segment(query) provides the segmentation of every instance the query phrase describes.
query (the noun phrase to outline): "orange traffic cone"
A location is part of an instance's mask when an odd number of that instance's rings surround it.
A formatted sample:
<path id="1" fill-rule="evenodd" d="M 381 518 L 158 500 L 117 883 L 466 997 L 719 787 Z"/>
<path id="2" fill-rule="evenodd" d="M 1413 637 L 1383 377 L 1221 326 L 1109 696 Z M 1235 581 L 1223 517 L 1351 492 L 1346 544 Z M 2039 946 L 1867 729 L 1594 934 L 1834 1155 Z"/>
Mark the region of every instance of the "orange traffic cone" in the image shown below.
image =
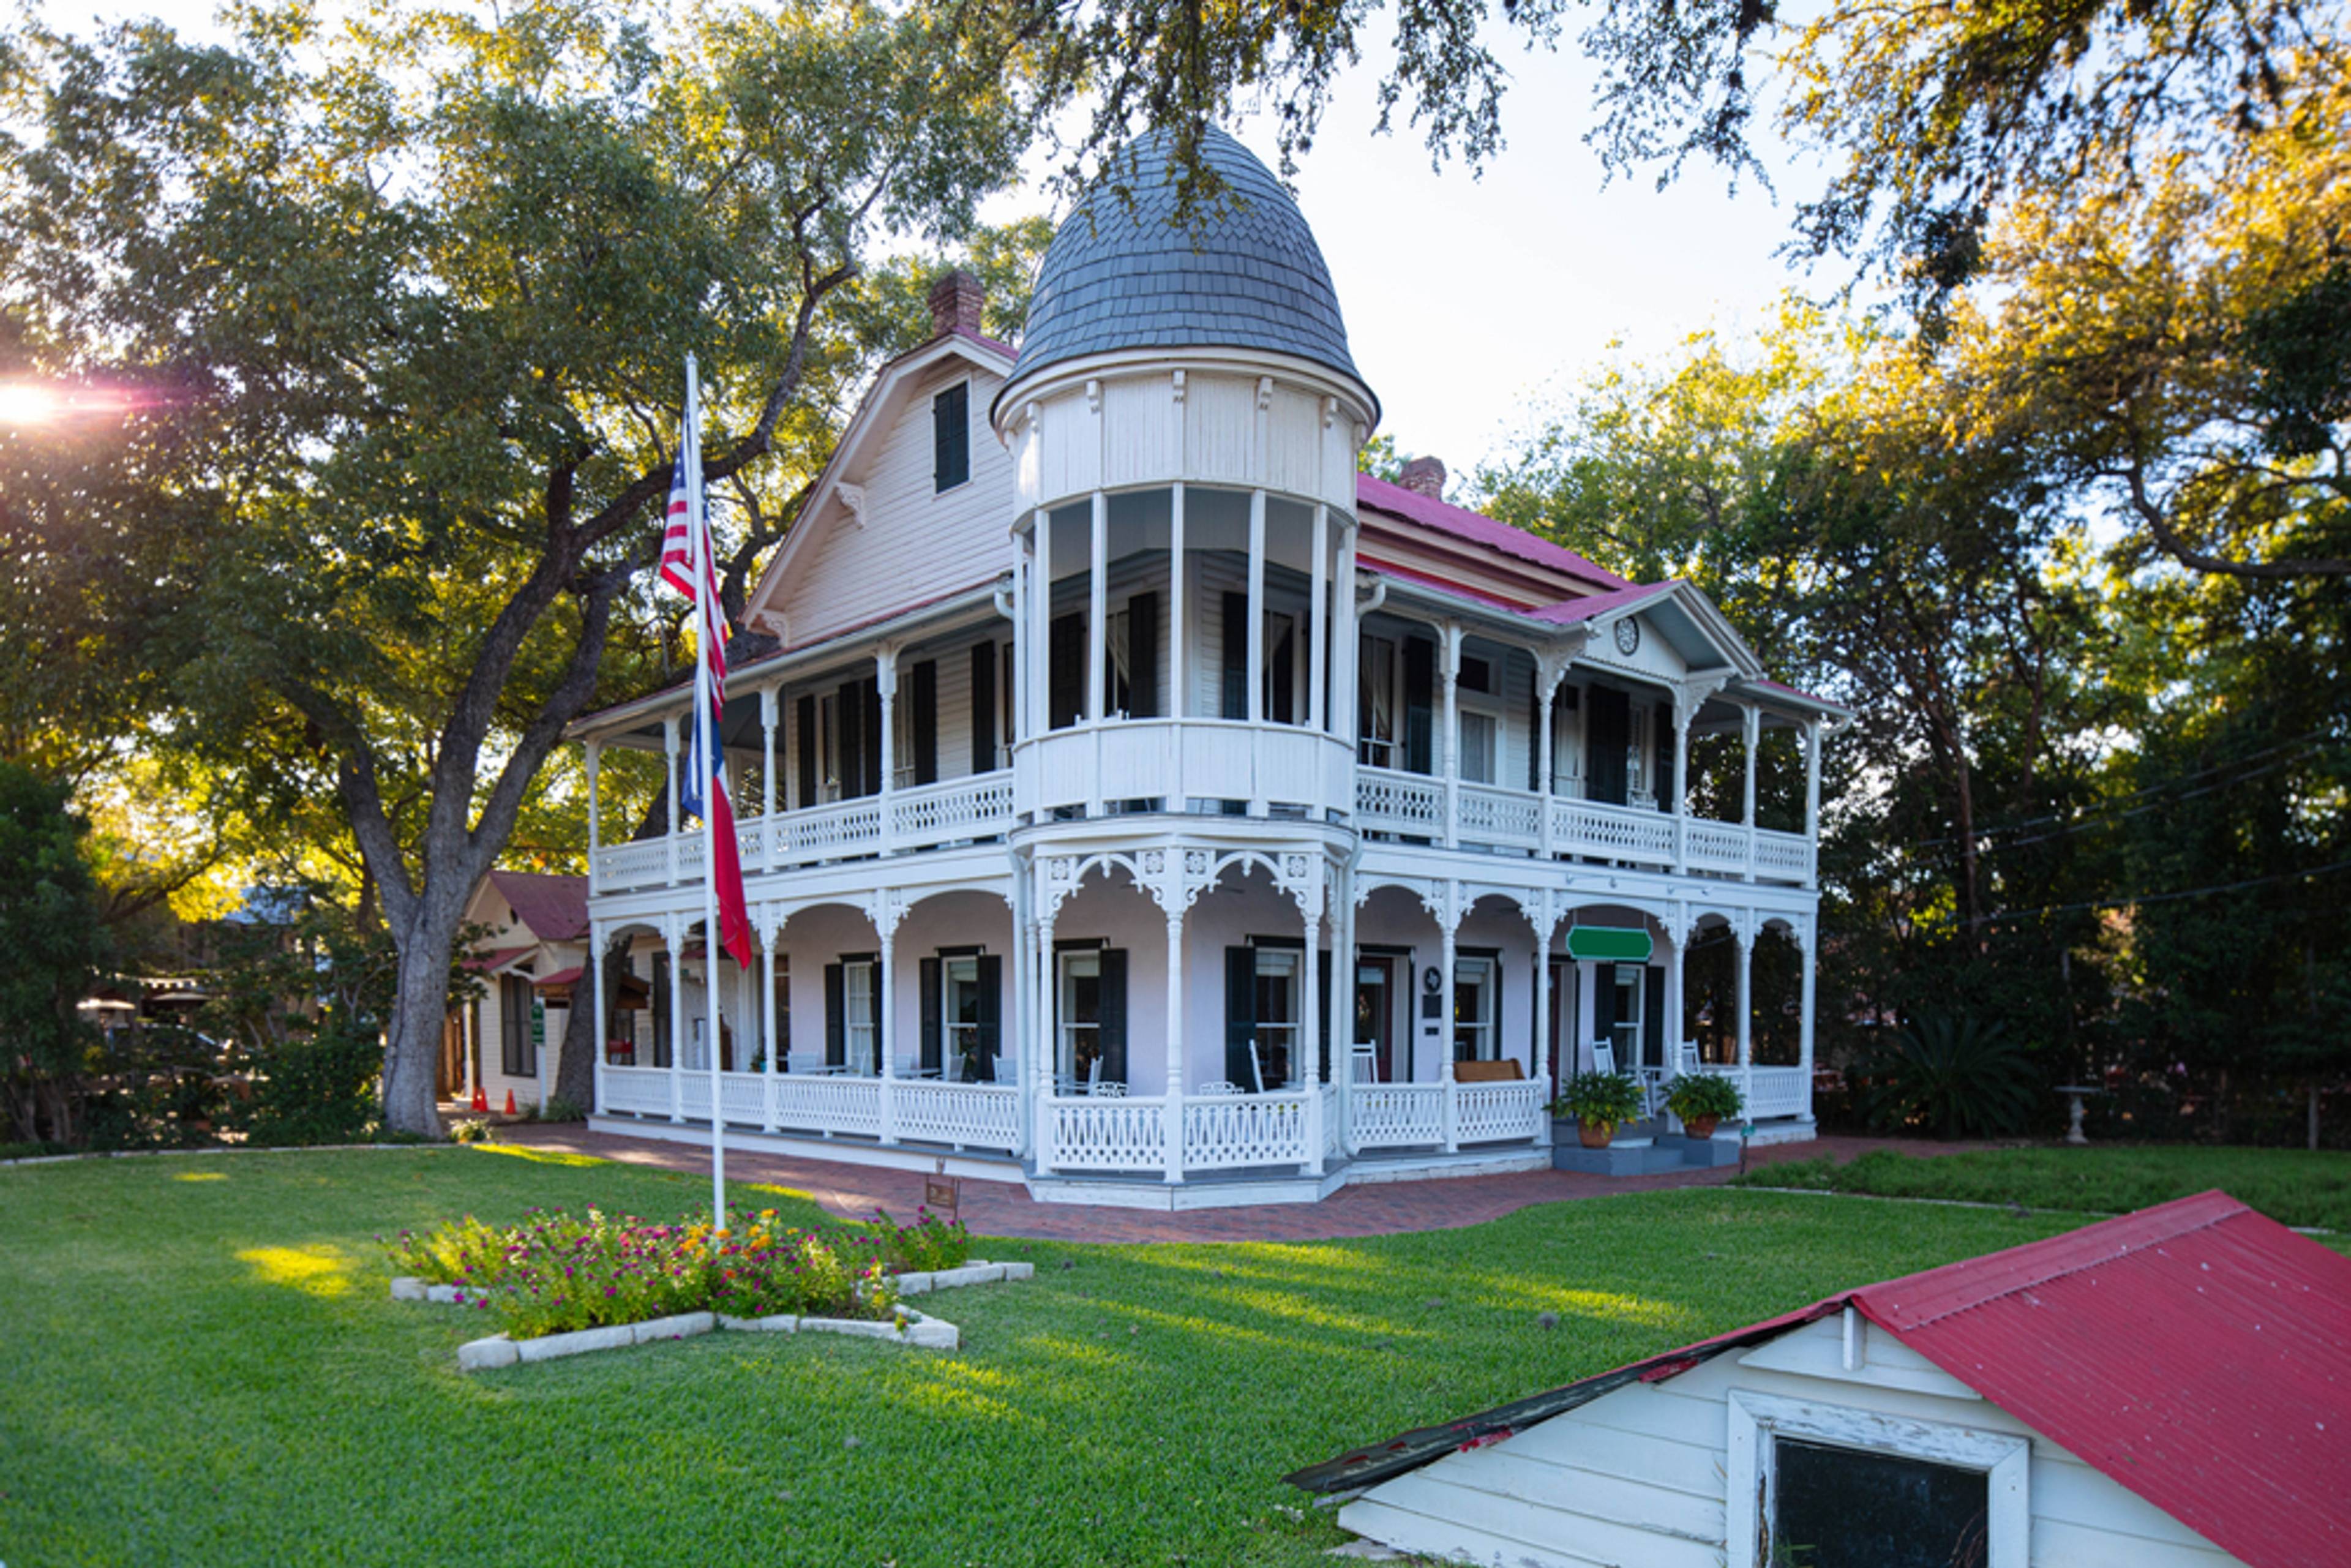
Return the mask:
<path id="1" fill-rule="evenodd" d="M 513 1091 L 509 1089 L 507 1092 L 504 1110 L 504 1113 L 508 1116 L 514 1116 L 517 1113 L 516 1102 Z"/>
<path id="2" fill-rule="evenodd" d="M 486 1113 L 488 1108 L 486 1092 L 478 1083 L 473 1092 L 470 1108 L 474 1113 Z"/>

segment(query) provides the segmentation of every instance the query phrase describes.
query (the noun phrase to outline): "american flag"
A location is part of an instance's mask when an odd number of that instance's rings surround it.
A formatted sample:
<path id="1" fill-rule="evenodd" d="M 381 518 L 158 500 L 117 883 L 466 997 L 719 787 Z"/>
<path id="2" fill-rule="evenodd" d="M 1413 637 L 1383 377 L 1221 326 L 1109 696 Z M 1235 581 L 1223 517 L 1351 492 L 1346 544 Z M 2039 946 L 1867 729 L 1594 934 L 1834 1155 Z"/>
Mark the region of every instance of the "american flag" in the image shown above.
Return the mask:
<path id="1" fill-rule="evenodd" d="M 705 821 L 711 851 L 707 862 L 721 943 L 738 966 L 750 967 L 754 952 L 722 747 L 716 744 L 725 706 L 728 629 L 720 595 L 701 477 L 699 387 L 690 360 L 686 418 L 669 507 L 659 576 L 695 605 L 698 649 L 695 716 L 688 755 L 678 784 L 681 810 Z"/>

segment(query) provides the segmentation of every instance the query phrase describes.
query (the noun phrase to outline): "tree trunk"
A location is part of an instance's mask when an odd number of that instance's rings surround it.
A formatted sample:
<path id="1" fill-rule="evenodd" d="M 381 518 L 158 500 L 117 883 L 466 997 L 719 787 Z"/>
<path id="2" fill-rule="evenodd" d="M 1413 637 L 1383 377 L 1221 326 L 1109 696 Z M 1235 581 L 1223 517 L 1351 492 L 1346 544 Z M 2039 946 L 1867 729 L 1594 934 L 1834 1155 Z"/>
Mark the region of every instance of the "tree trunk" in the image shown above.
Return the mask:
<path id="1" fill-rule="evenodd" d="M 456 937 L 461 908 L 438 920 L 433 915 L 434 901 L 425 900 L 400 944 L 394 1005 L 387 1030 L 382 1091 L 384 1123 L 391 1129 L 437 1141 L 444 1134 L 437 1115 L 436 1072 L 450 990 L 450 956 Z"/>

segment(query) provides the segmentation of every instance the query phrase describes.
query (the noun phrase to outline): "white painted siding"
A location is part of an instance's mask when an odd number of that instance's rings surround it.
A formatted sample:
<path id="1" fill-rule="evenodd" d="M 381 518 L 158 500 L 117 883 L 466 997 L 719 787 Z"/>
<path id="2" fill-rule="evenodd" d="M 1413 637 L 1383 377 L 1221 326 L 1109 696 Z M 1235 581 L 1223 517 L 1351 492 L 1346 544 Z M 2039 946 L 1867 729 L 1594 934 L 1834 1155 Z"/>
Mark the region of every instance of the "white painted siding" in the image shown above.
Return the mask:
<path id="1" fill-rule="evenodd" d="M 1012 460 L 987 427 L 987 408 L 1001 381 L 961 361 L 950 361 L 909 380 L 891 423 L 869 459 L 846 478 L 867 492 L 862 528 L 835 497 L 822 499 L 811 516 L 820 535 L 799 548 L 779 600 L 771 606 L 787 615 L 791 644 L 801 647 L 912 606 L 985 581 L 1016 562 L 1009 535 Z M 936 393 L 965 379 L 969 381 L 970 479 L 945 494 L 935 490 L 932 400 Z"/>
<path id="2" fill-rule="evenodd" d="M 1659 1384 L 1633 1384 L 1493 1446 L 1457 1454 L 1373 1488 L 1340 1512 L 1342 1525 L 1400 1550 L 1455 1560 L 1540 1564 L 1719 1565 L 1724 1552 L 1729 1395 L 1737 1389 L 2030 1438 L 2029 1495 L 2032 1568 L 2220 1568 L 2237 1560 L 1876 1330 L 1867 1331 L 1865 1365 L 1850 1374 L 1842 1368 L 1841 1323 L 1832 1317 Z"/>

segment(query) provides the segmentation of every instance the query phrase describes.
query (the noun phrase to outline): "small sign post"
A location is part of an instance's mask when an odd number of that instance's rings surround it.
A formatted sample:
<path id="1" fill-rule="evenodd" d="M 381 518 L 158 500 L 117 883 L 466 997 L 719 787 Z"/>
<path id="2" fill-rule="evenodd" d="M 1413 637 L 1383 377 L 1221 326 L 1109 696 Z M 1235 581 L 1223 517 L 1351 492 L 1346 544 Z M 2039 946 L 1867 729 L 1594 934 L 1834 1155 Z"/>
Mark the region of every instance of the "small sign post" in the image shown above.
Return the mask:
<path id="1" fill-rule="evenodd" d="M 944 1157 L 935 1160 L 935 1173 L 925 1177 L 924 1205 L 934 1213 L 943 1213 L 950 1222 L 959 1218 L 960 1178 L 946 1176 Z"/>

